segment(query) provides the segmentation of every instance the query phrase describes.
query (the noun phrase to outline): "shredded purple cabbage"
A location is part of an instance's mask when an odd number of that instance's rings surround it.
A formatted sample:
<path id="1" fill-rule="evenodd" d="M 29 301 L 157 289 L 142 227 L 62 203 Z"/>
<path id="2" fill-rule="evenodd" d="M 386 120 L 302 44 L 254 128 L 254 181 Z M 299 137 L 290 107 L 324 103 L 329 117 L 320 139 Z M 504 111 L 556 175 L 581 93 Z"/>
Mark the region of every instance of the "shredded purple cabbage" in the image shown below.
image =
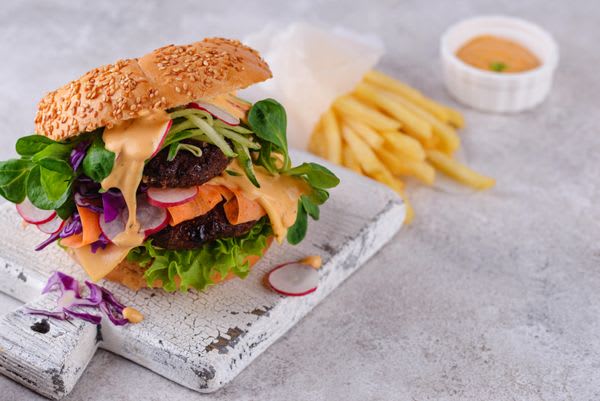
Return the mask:
<path id="1" fill-rule="evenodd" d="M 91 252 L 95 254 L 99 248 L 104 249 L 112 242 L 103 234 L 105 233 L 101 233 L 97 241 L 93 242 L 90 246 L 91 248 Z"/>
<path id="2" fill-rule="evenodd" d="M 87 150 L 91 143 L 90 141 L 82 141 L 71 151 L 70 158 L 70 164 L 74 171 L 78 169 L 84 158 L 86 154 Z"/>
<path id="3" fill-rule="evenodd" d="M 115 220 L 119 215 L 121 211 L 126 205 L 125 201 L 120 191 L 115 189 L 110 189 L 102 194 L 102 200 L 104 215 L 105 222 L 109 223 Z"/>
<path id="4" fill-rule="evenodd" d="M 85 175 L 81 175 L 76 179 L 74 186 L 75 192 L 79 193 L 83 196 L 87 198 L 100 198 L 100 193 L 101 185 Z"/>
<path id="5" fill-rule="evenodd" d="M 59 235 L 60 238 L 64 238 L 69 237 L 73 235 L 81 233 L 83 230 L 83 228 L 79 213 L 75 211 L 74 213 L 65 224 Z"/>
<path id="6" fill-rule="evenodd" d="M 35 251 L 40 251 L 44 249 L 49 245 L 59 239 L 62 231 L 57 231 L 49 236 L 48 238 L 38 245 L 36 246 Z"/>
<path id="7" fill-rule="evenodd" d="M 84 196 L 77 192 L 74 195 L 74 200 L 77 206 L 84 207 L 93 211 L 97 213 L 103 213 L 103 208 L 100 204 L 99 197 L 94 197 Z"/>
<path id="8" fill-rule="evenodd" d="M 62 230 L 60 230 L 52 234 L 44 241 L 38 245 L 35 249 L 35 251 L 40 251 L 44 249 L 49 245 L 59 239 L 68 237 L 77 234 L 81 233 L 83 230 L 81 220 L 79 215 L 76 211 L 67 221 L 63 226 Z"/>
<path id="9" fill-rule="evenodd" d="M 105 314 L 114 325 L 121 326 L 127 324 L 128 320 L 123 315 L 124 305 L 120 303 L 110 291 L 103 287 L 88 281 L 84 281 L 90 293 L 84 298 L 81 294 L 78 281 L 71 276 L 60 272 L 55 272 L 48 280 L 47 284 L 42 291 L 43 294 L 53 291 L 59 291 L 60 293 L 55 310 L 49 311 L 27 308 L 26 311 L 30 314 L 39 315 L 62 320 L 67 320 L 71 318 L 77 318 L 95 324 L 101 324 L 102 316 L 77 310 L 74 308 L 94 308 L 99 310 Z"/>

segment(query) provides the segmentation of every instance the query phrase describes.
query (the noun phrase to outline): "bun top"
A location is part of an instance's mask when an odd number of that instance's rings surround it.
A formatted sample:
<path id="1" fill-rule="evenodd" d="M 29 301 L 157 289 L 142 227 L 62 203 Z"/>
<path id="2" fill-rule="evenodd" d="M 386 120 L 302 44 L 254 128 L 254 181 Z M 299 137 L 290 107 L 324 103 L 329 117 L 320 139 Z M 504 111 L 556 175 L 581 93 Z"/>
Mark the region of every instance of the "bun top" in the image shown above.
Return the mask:
<path id="1" fill-rule="evenodd" d="M 114 64 L 95 68 L 79 78 L 48 94 L 40 101 L 35 121 L 35 132 L 55 140 L 62 140 L 103 127 L 111 127 L 120 122 L 149 114 L 154 110 L 162 110 L 186 104 L 201 98 L 208 98 L 247 87 L 252 84 L 266 80 L 272 76 L 269 67 L 256 51 L 235 40 L 219 38 L 209 38 L 192 44 L 179 46 L 171 45 L 160 48 L 138 59 L 119 60 Z"/>

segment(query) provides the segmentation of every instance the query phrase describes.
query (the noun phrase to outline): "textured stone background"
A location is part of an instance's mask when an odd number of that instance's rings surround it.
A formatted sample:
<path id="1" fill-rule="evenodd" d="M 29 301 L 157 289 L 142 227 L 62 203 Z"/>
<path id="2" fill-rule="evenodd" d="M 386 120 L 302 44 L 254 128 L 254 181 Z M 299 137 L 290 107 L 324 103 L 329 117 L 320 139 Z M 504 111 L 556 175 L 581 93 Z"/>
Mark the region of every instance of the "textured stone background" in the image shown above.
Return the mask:
<path id="1" fill-rule="evenodd" d="M 600 193 L 600 143 L 598 125 L 600 98 L 600 50 L 600 3 L 596 1 L 440 1 L 320 2 L 237 1 L 221 2 L 177 1 L 85 2 L 36 1 L 3 2 L 0 12 L 0 157 L 11 157 L 15 138 L 31 131 L 35 104 L 41 95 L 92 67 L 126 56 L 139 55 L 167 42 L 186 43 L 208 35 L 244 36 L 270 22 L 284 23 L 302 19 L 326 25 L 339 24 L 364 32 L 377 32 L 389 49 L 380 66 L 439 99 L 451 102 L 442 85 L 437 52 L 438 38 L 450 23 L 471 15 L 500 13 L 525 17 L 551 30 L 561 47 L 561 62 L 550 99 L 535 111 L 509 116 L 484 114 L 464 109 L 469 126 L 463 133 L 463 158 L 477 168 L 498 178 L 498 187 L 480 195 L 441 180 L 436 189 L 416 188 L 411 192 L 418 219 L 312 313 L 222 391 L 208 396 L 198 395 L 108 352 L 99 352 L 69 399 L 168 400 L 300 400 L 600 400 L 600 207 L 596 206 Z M 0 376 L 0 399 L 35 400 L 38 396 Z M 3 297 L 0 308 L 7 311 L 17 303 Z"/>

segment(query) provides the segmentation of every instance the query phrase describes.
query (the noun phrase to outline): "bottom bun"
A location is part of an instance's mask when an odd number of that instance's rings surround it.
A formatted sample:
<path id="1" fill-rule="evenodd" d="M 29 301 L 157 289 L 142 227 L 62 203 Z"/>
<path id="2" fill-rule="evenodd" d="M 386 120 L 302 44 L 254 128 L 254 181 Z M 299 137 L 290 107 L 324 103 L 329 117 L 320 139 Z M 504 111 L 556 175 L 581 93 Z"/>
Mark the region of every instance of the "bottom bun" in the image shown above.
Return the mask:
<path id="1" fill-rule="evenodd" d="M 134 291 L 137 291 L 148 286 L 144 277 L 144 272 L 146 269 L 135 263 L 124 260 L 112 271 L 108 274 L 105 278 L 111 281 L 119 283 Z M 237 277 L 231 272 L 223 278 L 219 272 L 214 272 L 211 277 L 214 283 L 217 284 L 231 279 Z M 247 257 L 245 261 L 249 261 L 249 267 L 252 268 L 261 258 L 261 256 L 252 255 Z M 263 256 L 266 253 L 272 243 L 273 237 L 269 237 L 265 247 L 262 252 Z M 159 279 L 152 284 L 152 288 L 162 288 L 162 282 Z M 179 278 L 177 276 L 174 281 L 179 282 Z"/>

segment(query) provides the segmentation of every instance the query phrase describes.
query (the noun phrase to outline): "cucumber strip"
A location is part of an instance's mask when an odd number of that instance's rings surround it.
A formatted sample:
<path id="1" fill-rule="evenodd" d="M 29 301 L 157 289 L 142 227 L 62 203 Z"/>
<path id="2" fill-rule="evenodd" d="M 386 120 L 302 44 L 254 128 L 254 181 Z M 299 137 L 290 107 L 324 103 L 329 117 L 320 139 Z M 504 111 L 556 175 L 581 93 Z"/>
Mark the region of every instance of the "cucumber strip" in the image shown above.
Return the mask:
<path id="1" fill-rule="evenodd" d="M 205 135 L 203 131 L 197 128 L 195 129 L 185 130 L 175 134 L 175 135 L 167 137 L 163 145 L 163 148 L 168 146 L 171 144 L 179 142 L 185 139 L 193 138 L 202 141 L 212 143 L 209 138 Z"/>
<path id="2" fill-rule="evenodd" d="M 195 115 L 189 115 L 188 117 L 212 142 L 216 146 L 228 157 L 236 157 L 237 155 L 231 148 L 227 142 L 222 135 L 217 132 L 205 121 L 201 118 Z"/>
<path id="3" fill-rule="evenodd" d="M 173 161 L 176 156 L 179 150 L 179 145 L 178 143 L 174 143 L 169 146 L 168 156 L 167 157 L 167 161 Z"/>
<path id="4" fill-rule="evenodd" d="M 188 108 L 189 109 L 180 110 L 170 113 L 169 116 L 173 119 L 180 117 L 184 117 L 188 118 L 190 116 L 200 116 L 206 118 L 208 122 L 212 127 L 213 123 L 213 116 L 209 113 L 203 110 Z"/>
<path id="5" fill-rule="evenodd" d="M 174 135 L 182 131 L 192 128 L 196 127 L 195 126 L 191 121 L 187 120 L 172 126 L 170 130 L 169 131 L 168 135 Z"/>
<path id="6" fill-rule="evenodd" d="M 193 154 L 194 156 L 198 157 L 202 156 L 202 149 L 194 145 L 181 143 L 174 143 L 170 145 L 168 154 L 167 161 L 171 161 L 175 158 L 179 151 L 185 150 Z"/>
<path id="7" fill-rule="evenodd" d="M 232 131 L 229 131 L 228 129 L 213 127 L 220 134 L 225 137 L 230 139 L 235 142 L 239 143 L 250 149 L 260 149 L 260 144 L 254 142 L 242 135 Z"/>
<path id="8" fill-rule="evenodd" d="M 217 120 L 214 121 L 213 127 L 218 128 L 223 128 L 242 134 L 253 134 L 253 131 L 250 130 L 239 125 L 235 126 L 229 125 L 217 119 Z"/>
<path id="9" fill-rule="evenodd" d="M 252 160 L 250 156 L 248 148 L 237 142 L 233 143 L 234 148 L 238 155 L 237 159 L 240 164 L 244 170 L 246 175 L 249 180 L 255 187 L 260 188 L 260 185 L 254 173 Z"/>

